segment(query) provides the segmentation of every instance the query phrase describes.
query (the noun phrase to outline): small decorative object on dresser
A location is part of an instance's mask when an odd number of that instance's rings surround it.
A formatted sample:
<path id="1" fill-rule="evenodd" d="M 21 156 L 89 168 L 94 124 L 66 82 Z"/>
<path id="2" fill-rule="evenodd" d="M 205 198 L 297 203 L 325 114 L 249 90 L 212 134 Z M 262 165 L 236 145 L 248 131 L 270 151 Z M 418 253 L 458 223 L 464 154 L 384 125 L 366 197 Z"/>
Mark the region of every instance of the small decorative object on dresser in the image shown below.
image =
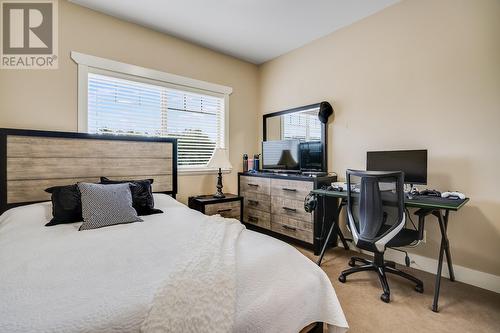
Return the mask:
<path id="1" fill-rule="evenodd" d="M 226 154 L 226 149 L 220 148 L 216 148 L 213 153 L 211 158 L 207 165 L 208 168 L 218 168 L 218 172 L 217 191 L 213 196 L 215 198 L 224 198 L 225 196 L 222 191 L 223 186 L 222 183 L 222 174 L 221 169 L 231 169 L 232 166 Z"/>
<path id="2" fill-rule="evenodd" d="M 243 197 L 232 194 L 225 194 L 225 198 L 216 198 L 212 195 L 205 195 L 199 196 L 189 197 L 188 202 L 188 207 L 197 210 L 207 215 L 212 215 L 219 214 L 224 217 L 237 219 L 241 221 L 242 211 L 242 203 Z"/>
<path id="3" fill-rule="evenodd" d="M 243 172 L 248 172 L 248 154 L 243 154 Z"/>

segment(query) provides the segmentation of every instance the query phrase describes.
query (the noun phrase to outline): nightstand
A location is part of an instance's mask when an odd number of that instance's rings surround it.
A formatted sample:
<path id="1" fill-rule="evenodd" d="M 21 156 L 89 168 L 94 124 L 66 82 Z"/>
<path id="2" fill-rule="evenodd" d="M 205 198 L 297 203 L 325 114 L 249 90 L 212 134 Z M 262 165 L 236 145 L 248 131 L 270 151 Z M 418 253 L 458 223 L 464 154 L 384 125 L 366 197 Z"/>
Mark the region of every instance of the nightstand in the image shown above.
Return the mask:
<path id="1" fill-rule="evenodd" d="M 211 195 L 205 195 L 199 196 L 189 197 L 188 202 L 188 206 L 193 209 L 197 210 L 207 215 L 212 215 L 219 214 L 224 217 L 237 219 L 241 221 L 243 200 L 243 197 L 232 194 L 225 193 L 225 198 L 215 198 Z"/>

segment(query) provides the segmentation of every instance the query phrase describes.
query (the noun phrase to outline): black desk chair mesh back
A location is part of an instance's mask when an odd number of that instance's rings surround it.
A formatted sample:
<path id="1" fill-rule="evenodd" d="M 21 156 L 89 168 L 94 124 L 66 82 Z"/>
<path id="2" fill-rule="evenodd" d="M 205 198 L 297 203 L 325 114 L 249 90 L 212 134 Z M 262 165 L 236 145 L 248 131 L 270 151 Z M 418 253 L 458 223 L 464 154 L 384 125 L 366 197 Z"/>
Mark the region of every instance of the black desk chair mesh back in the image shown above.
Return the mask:
<path id="1" fill-rule="evenodd" d="M 395 268 L 395 263 L 384 261 L 384 253 L 386 248 L 410 245 L 418 239 L 418 231 L 404 228 L 405 224 L 404 187 L 404 176 L 402 172 L 376 172 L 347 170 L 347 184 L 348 197 L 347 210 L 348 224 L 353 236 L 353 240 L 358 248 L 374 253 L 374 262 L 358 257 L 352 257 L 349 264 L 353 268 L 343 271 L 339 277 L 339 282 L 345 282 L 348 275 L 362 271 L 375 271 L 378 275 L 384 292 L 381 296 L 382 301 L 390 302 L 390 291 L 386 276 L 386 273 L 394 274 L 413 281 L 416 285 L 415 289 L 419 292 L 423 292 L 423 283 L 416 278 Z M 356 266 L 356 262 L 361 262 L 362 266 Z"/>

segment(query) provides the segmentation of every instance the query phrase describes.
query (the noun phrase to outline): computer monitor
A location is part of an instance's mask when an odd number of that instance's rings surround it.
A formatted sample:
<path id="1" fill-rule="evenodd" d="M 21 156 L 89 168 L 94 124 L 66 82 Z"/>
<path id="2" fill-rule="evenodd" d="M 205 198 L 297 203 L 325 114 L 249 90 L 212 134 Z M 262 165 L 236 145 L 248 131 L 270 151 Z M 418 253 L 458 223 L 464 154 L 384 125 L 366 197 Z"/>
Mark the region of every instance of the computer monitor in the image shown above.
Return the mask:
<path id="1" fill-rule="evenodd" d="M 369 171 L 404 171 L 404 181 L 408 184 L 427 184 L 427 150 L 398 150 L 396 151 L 377 151 L 367 152 L 367 160 L 366 169 Z"/>
<path id="2" fill-rule="evenodd" d="M 326 168 L 324 167 L 325 161 L 324 162 L 323 143 L 320 141 L 309 141 L 305 142 L 301 142 L 299 145 L 299 152 L 300 170 L 304 172 L 320 172 L 325 171 Z"/>

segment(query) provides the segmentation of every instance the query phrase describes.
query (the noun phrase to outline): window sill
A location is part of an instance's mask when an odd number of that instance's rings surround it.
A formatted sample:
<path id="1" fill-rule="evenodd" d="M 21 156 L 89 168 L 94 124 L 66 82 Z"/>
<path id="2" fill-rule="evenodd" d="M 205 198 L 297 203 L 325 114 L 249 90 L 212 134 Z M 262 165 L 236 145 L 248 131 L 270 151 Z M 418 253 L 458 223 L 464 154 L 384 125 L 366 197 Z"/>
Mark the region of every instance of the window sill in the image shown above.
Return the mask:
<path id="1" fill-rule="evenodd" d="M 204 168 L 206 167 L 196 168 L 183 168 L 179 167 L 178 170 L 178 175 L 203 175 L 214 174 L 214 175 L 218 173 L 218 169 Z M 221 174 L 227 174 L 231 173 L 232 169 L 223 169 Z"/>

